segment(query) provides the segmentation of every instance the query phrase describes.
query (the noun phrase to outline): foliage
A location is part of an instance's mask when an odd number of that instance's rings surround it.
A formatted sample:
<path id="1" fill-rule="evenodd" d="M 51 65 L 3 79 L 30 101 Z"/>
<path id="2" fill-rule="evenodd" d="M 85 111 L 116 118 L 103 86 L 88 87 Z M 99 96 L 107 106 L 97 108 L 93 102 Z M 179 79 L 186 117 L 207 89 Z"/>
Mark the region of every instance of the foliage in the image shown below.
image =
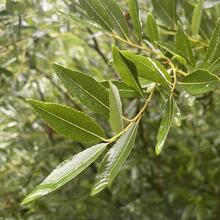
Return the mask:
<path id="1" fill-rule="evenodd" d="M 132 218 L 145 219 L 213 219 L 219 217 L 218 208 L 220 203 L 218 197 L 220 190 L 218 185 L 220 174 L 218 167 L 219 159 L 219 121 L 216 117 L 219 110 L 219 46 L 219 5 L 209 1 L 178 1 L 174 0 L 160 1 L 112 1 L 80 0 L 76 2 L 67 1 L 60 5 L 61 11 L 50 2 L 44 1 L 51 6 L 50 10 L 35 12 L 51 18 L 38 20 L 38 16 L 29 17 L 25 14 L 34 7 L 41 8 L 43 4 L 32 1 L 20 2 L 6 1 L 6 8 L 1 11 L 1 18 L 4 22 L 3 36 L 9 35 L 8 42 L 3 40 L 1 49 L 4 53 L 0 62 L 2 75 L 1 83 L 5 89 L 1 89 L 1 98 L 2 130 L 0 135 L 4 137 L 1 156 L 3 167 L 2 171 L 4 179 L 24 166 L 25 173 L 13 180 L 21 179 L 20 184 L 15 184 L 11 191 L 2 190 L 16 207 L 9 217 L 37 219 L 37 218 L 72 219 L 75 215 L 79 219 L 98 218 L 113 219 L 117 218 L 124 219 Z M 70 195 L 70 184 L 62 190 L 39 201 L 28 205 L 23 208 L 17 203 L 21 201 L 13 201 L 13 195 L 19 188 L 23 190 L 18 200 L 27 193 L 27 186 L 31 180 L 23 181 L 29 175 L 32 180 L 36 174 L 39 183 L 43 173 L 47 173 L 67 156 L 71 158 L 63 162 L 22 202 L 24 204 L 51 192 L 65 184 L 91 164 L 90 171 L 71 183 L 81 191 L 78 195 Z M 48 125 L 34 117 L 23 97 L 36 98 L 42 101 L 28 99 L 35 111 L 46 121 Z M 67 203 L 66 210 L 56 211 L 50 209 L 60 206 L 62 198 Z M 91 194 L 94 195 L 107 187 L 100 195 L 89 198 L 88 188 L 92 188 Z M 97 172 L 98 162 L 94 162 L 104 151 L 104 155 Z M 9 158 L 17 153 L 17 168 Z M 3 217 L 7 215 L 7 201 L 3 207 Z M 97 175 L 93 188 L 91 185 L 94 171 Z M 55 101 L 67 104 L 72 107 L 51 103 Z M 55 131 L 73 140 L 71 141 L 59 136 Z M 77 202 L 73 206 L 68 203 L 70 198 Z M 53 70 L 48 60 L 56 62 Z M 89 141 L 95 145 L 81 144 Z M 36 22 L 41 22 L 39 31 Z M 18 17 L 18 24 L 12 21 Z M 132 156 L 125 162 L 132 150 Z M 58 78 L 52 75 L 56 71 Z M 121 167 L 120 176 L 116 177 Z M 34 40 L 34 30 L 37 36 Z M 65 87 L 61 86 L 59 78 Z M 124 16 L 126 10 L 130 12 Z M 70 33 L 74 29 L 74 36 Z M 48 155 L 47 159 L 41 155 Z M 112 204 L 106 203 L 110 199 Z M 54 12 L 57 17 L 53 18 Z M 86 29 L 88 34 L 84 35 Z M 4 181 L 6 187 L 8 182 Z"/>

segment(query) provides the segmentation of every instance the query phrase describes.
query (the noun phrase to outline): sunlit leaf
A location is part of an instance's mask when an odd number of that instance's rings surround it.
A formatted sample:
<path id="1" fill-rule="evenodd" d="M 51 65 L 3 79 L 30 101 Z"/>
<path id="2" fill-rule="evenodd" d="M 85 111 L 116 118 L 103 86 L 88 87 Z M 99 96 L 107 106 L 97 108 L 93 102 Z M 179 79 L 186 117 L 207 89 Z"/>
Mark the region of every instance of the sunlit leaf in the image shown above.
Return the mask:
<path id="1" fill-rule="evenodd" d="M 110 123 L 112 128 L 115 133 L 118 133 L 122 131 L 123 127 L 122 109 L 122 105 L 118 89 L 117 88 L 117 87 L 110 82 L 109 81 L 110 86 L 109 87 L 109 95 L 110 113 Z"/>
<path id="2" fill-rule="evenodd" d="M 23 205 L 39 198 L 61 187 L 68 182 L 74 178 L 90 165 L 90 164 L 96 160 L 105 149 L 107 145 L 106 143 L 102 143 L 91 147 L 77 154 L 66 160 L 56 167 L 46 179 L 31 193 L 22 201 L 22 205 Z"/>
<path id="3" fill-rule="evenodd" d="M 89 142 L 93 143 L 101 141 L 105 136 L 103 129 L 90 117 L 82 112 L 80 112 L 72 108 L 62 105 L 54 103 L 50 103 L 30 99 L 26 100 L 30 103 L 38 115 L 50 125 L 54 130 L 63 135 L 76 141 L 81 142 Z"/>
<path id="4" fill-rule="evenodd" d="M 103 190 L 105 188 L 110 185 L 117 175 L 121 166 L 122 166 L 125 161 L 129 155 L 133 147 L 135 140 L 138 127 L 138 124 L 134 123 L 118 140 L 114 145 L 107 153 L 103 159 L 102 161 L 93 187 L 91 193 L 92 196 Z"/>
<path id="5" fill-rule="evenodd" d="M 93 78 L 90 76 L 77 71 L 74 71 L 70 69 L 64 67 L 57 64 L 54 64 L 54 68 L 58 76 L 67 89 L 71 96 L 76 98 L 85 105 L 92 110 L 103 116 L 108 118 L 109 116 L 109 106 L 108 91 L 98 82 Z"/>
<path id="6" fill-rule="evenodd" d="M 156 21 L 154 17 L 150 12 L 147 17 L 147 35 L 152 42 L 157 41 L 158 41 L 159 36 L 158 31 L 158 29 Z"/>

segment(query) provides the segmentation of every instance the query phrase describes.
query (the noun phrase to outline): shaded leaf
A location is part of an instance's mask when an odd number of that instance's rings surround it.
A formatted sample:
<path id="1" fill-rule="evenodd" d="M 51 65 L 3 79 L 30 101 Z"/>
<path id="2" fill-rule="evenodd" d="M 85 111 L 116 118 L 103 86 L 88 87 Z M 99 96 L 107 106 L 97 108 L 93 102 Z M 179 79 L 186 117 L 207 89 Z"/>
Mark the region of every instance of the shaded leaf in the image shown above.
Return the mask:
<path id="1" fill-rule="evenodd" d="M 194 35 L 198 35 L 200 27 L 201 20 L 202 16 L 203 8 L 204 0 L 199 0 L 195 7 L 194 11 L 193 12 L 192 22 L 191 27 L 192 32 Z"/>
<path id="2" fill-rule="evenodd" d="M 147 17 L 147 35 L 152 42 L 157 41 L 158 41 L 159 36 L 158 31 L 158 29 L 156 21 L 154 17 L 150 12 Z"/>
<path id="3" fill-rule="evenodd" d="M 110 123 L 112 128 L 115 133 L 118 133 L 122 131 L 123 127 L 122 109 L 122 105 L 118 89 L 117 88 L 117 87 L 110 82 L 109 81 L 110 86 L 109 87 L 109 95 L 110 113 Z"/>
<path id="4" fill-rule="evenodd" d="M 176 49 L 182 53 L 190 64 L 193 66 L 195 66 L 195 60 L 192 50 L 190 42 L 187 36 L 184 32 L 181 26 L 179 24 L 178 32 L 177 30 L 176 37 Z"/>
<path id="5" fill-rule="evenodd" d="M 105 117 L 109 117 L 109 106 L 108 91 L 98 82 L 95 79 L 88 75 L 75 71 L 69 69 L 64 67 L 57 64 L 54 64 L 54 68 L 58 76 L 67 89 L 71 96 L 76 98 L 85 105 L 92 110 Z"/>
<path id="6" fill-rule="evenodd" d="M 77 154 L 66 160 L 56 167 L 46 179 L 31 193 L 22 201 L 22 205 L 23 205 L 39 198 L 59 188 L 74 178 L 90 165 L 90 164 L 96 160 L 105 149 L 107 145 L 106 143 L 102 143 L 91 147 Z"/>
<path id="7" fill-rule="evenodd" d="M 122 13 L 120 8 L 119 7 L 115 2 L 114 0 L 100 0 L 100 2 L 103 6 L 107 12 L 111 20 L 111 22 L 118 33 L 125 38 L 128 38 L 128 29 L 126 21 Z"/>
<path id="8" fill-rule="evenodd" d="M 212 74 L 206 70 L 196 70 L 196 71 L 190 74 L 184 78 L 182 82 L 179 82 L 188 93 L 192 95 L 198 95 L 209 92 L 213 90 L 220 84 L 220 80 L 216 75 Z"/>
<path id="9" fill-rule="evenodd" d="M 125 82 L 127 85 L 135 89 L 140 95 L 144 96 L 144 95 L 139 82 L 138 80 L 138 76 L 137 71 L 135 64 L 128 59 L 121 53 L 117 47 L 113 45 L 113 60 L 116 68 L 121 77 Z"/>
<path id="10" fill-rule="evenodd" d="M 138 126 L 138 124 L 134 123 L 117 141 L 114 145 L 107 153 L 103 159 L 100 166 L 98 173 L 96 177 L 95 183 L 92 189 L 91 194 L 92 196 L 103 190 L 105 188 L 110 185 L 117 175 L 121 166 L 122 166 L 125 161 L 129 155 L 133 147 L 137 132 Z"/>
<path id="11" fill-rule="evenodd" d="M 140 41 L 142 38 L 142 28 L 140 18 L 139 12 L 139 8 L 137 0 L 129 0 L 129 10 L 132 22 L 133 25 L 138 38 Z"/>
<path id="12" fill-rule="evenodd" d="M 174 115 L 174 101 L 172 96 L 170 96 L 166 101 L 163 117 L 160 125 L 157 137 L 157 142 L 155 150 L 157 155 L 159 155 L 162 150 L 163 147 L 166 140 L 168 134 L 173 121 Z"/>
<path id="13" fill-rule="evenodd" d="M 44 102 L 30 99 L 26 99 L 32 106 L 38 115 L 44 120 L 56 131 L 60 134 L 79 142 L 90 142 L 94 143 L 102 140 L 105 136 L 103 129 L 90 117 L 82 112 L 80 112 L 74 109 L 60 104 Z"/>
<path id="14" fill-rule="evenodd" d="M 91 18 L 92 19 L 99 24 L 104 28 L 109 31 L 111 31 L 113 30 L 113 26 L 110 18 L 109 15 L 106 10 L 101 3 L 100 0 L 79 0 L 80 5 L 87 13 Z"/>

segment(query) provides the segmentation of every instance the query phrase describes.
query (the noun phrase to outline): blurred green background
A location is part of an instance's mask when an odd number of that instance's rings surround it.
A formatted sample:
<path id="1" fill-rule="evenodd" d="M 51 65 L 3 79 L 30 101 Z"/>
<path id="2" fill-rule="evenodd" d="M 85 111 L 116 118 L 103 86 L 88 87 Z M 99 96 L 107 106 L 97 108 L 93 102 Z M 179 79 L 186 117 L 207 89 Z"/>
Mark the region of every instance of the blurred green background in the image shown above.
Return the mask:
<path id="1" fill-rule="evenodd" d="M 155 99 L 140 126 L 139 132 L 134 149 L 111 187 L 94 197 L 89 196 L 91 185 L 94 180 L 98 162 L 89 168 L 74 180 L 70 182 L 60 189 L 45 197 L 23 207 L 19 203 L 31 191 L 63 160 L 85 148 L 82 144 L 75 143 L 58 135 L 36 116 L 24 99 L 28 97 L 66 104 L 82 110 L 82 106 L 72 99 L 57 78 L 51 67 L 51 62 L 58 62 L 68 67 L 88 73 L 100 80 L 111 79 L 115 77 L 115 71 L 111 63 L 111 46 L 114 41 L 99 31 L 85 27 L 80 23 L 75 21 L 71 16 L 75 14 L 81 15 L 82 13 L 77 6 L 77 1 L 21 0 L 0 0 L 0 184 L 0 219 L 9 220 L 19 219 L 38 220 L 86 220 L 91 219 L 114 220 L 118 219 L 129 220 L 147 220 L 186 219 L 207 220 L 220 219 L 220 90 L 196 100 L 185 94 L 180 94 L 178 101 L 181 107 L 182 119 L 181 127 L 173 126 L 164 150 L 160 156 L 156 157 L 153 149 L 157 132 L 161 117 L 160 103 Z M 205 35 L 209 36 L 220 14 L 220 7 L 217 5 L 206 9 L 204 16 L 210 16 L 209 24 L 205 26 Z M 136 111 L 137 99 L 132 100 L 123 100 L 126 112 Z M 190 7 L 195 1 L 178 1 L 183 4 L 179 6 L 180 14 L 184 3 L 189 9 L 182 16 L 190 16 Z M 143 10 L 151 10 L 149 1 L 140 1 Z M 127 10 L 127 1 L 117 1 L 123 9 Z M 214 1 L 204 1 L 210 4 Z"/>

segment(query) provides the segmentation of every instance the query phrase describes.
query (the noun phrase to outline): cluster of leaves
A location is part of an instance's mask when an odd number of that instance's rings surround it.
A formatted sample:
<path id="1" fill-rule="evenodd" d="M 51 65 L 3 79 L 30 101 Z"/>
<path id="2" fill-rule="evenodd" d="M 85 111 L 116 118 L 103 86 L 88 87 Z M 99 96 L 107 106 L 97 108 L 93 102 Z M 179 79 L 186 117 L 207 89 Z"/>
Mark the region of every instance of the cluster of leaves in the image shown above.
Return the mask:
<path id="1" fill-rule="evenodd" d="M 180 125 L 180 111 L 176 101 L 180 94 L 185 92 L 193 96 L 201 96 L 214 90 L 220 86 L 220 80 L 218 76 L 220 43 L 219 44 L 220 30 L 220 21 L 218 21 L 212 33 L 208 45 L 202 33 L 204 29 L 201 24 L 204 2 L 200 0 L 193 10 L 190 22 L 190 28 L 191 38 L 187 35 L 181 24 L 181 19 L 177 12 L 177 1 L 171 0 L 160 2 L 156 0 L 152 0 L 153 12 L 147 15 L 146 34 L 141 21 L 137 0 L 129 0 L 129 21 L 127 22 L 118 4 L 112 0 L 80 0 L 78 6 L 85 14 L 84 24 L 99 30 L 103 29 L 106 35 L 139 50 L 138 54 L 131 51 L 121 50 L 113 44 L 112 53 L 114 66 L 120 76 L 120 80 L 112 80 L 101 82 L 84 73 L 66 68 L 58 64 L 54 64 L 55 71 L 71 96 L 99 116 L 109 120 L 112 131 L 108 133 L 108 138 L 100 125 L 90 116 L 78 110 L 59 104 L 28 99 L 37 114 L 42 118 L 57 132 L 77 142 L 88 143 L 93 143 L 94 145 L 75 155 L 62 163 L 29 195 L 24 199 L 23 205 L 57 189 L 79 174 L 92 163 L 110 146 L 101 163 L 91 192 L 93 196 L 110 185 L 117 175 L 120 168 L 129 155 L 133 147 L 137 133 L 139 123 L 145 111 L 155 94 L 160 94 L 163 104 L 163 116 L 159 128 L 155 150 L 157 155 L 161 152 L 173 121 Z M 134 98 L 144 102 L 143 106 L 135 116 L 130 119 L 123 114 L 121 98 Z M 161 40 L 159 35 L 160 31 L 172 39 L 170 43 Z M 129 23 L 133 27 L 134 34 L 130 36 Z M 205 56 L 202 55 L 200 50 L 206 50 Z M 164 23 L 168 28 L 157 24 Z M 155 19 L 154 14 L 159 19 Z M 77 20 L 77 16 L 72 17 Z M 96 24 L 92 23 L 92 19 Z"/>

